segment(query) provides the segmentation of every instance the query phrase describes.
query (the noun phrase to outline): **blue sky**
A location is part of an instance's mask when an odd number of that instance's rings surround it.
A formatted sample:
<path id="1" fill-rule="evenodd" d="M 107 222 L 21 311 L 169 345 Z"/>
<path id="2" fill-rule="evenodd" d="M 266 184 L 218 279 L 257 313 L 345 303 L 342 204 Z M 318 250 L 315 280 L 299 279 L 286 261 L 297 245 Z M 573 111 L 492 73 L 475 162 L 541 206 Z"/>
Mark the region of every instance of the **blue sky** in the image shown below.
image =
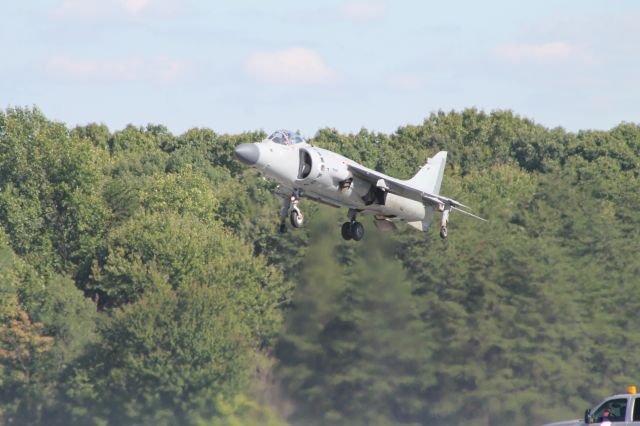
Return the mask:
<path id="1" fill-rule="evenodd" d="M 235 133 L 247 130 L 293 128 L 311 136 L 320 128 L 331 127 L 344 132 L 356 132 L 361 128 L 389 133 L 406 124 L 419 124 L 433 111 L 476 107 L 483 110 L 508 109 L 548 127 L 561 126 L 570 131 L 582 129 L 608 129 L 623 121 L 640 122 L 640 0 L 507 1 L 503 0 L 465 1 L 359 0 L 312 2 L 288 1 L 65 0 L 4 1 L 0 20 L 0 107 L 37 105 L 48 117 L 72 125 L 103 121 L 113 131 L 130 124 L 164 123 L 175 134 L 192 127 L 209 127 L 220 133 Z"/>

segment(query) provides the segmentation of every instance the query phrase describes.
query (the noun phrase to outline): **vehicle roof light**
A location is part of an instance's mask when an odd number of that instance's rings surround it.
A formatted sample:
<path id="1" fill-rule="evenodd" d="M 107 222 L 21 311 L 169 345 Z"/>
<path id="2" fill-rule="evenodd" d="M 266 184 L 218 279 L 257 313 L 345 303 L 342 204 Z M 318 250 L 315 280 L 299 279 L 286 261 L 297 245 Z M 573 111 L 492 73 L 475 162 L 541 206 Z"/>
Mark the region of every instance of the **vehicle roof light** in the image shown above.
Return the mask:
<path id="1" fill-rule="evenodd" d="M 636 386 L 628 386 L 627 388 L 627 392 L 631 394 L 635 394 L 637 393 L 637 389 Z"/>

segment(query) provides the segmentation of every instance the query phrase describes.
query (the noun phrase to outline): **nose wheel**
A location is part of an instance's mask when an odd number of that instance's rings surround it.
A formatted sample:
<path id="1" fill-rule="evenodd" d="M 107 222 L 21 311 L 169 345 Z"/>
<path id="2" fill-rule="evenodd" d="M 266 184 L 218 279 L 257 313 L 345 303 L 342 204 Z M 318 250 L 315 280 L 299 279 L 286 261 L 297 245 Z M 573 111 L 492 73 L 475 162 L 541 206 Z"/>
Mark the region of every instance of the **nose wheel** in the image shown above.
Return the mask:
<path id="1" fill-rule="evenodd" d="M 288 215 L 291 225 L 295 228 L 302 228 L 304 225 L 304 215 L 298 206 L 299 198 L 295 192 L 289 195 L 279 194 L 282 198 L 282 206 L 280 212 L 280 223 L 278 229 L 279 233 L 283 234 L 287 232 L 286 220 Z"/>
<path id="2" fill-rule="evenodd" d="M 304 216 L 297 206 L 298 205 L 294 205 L 290 213 L 290 221 L 293 227 L 295 228 L 299 228 L 303 227 L 304 223 Z M 297 204 L 297 201 L 294 203 Z"/>

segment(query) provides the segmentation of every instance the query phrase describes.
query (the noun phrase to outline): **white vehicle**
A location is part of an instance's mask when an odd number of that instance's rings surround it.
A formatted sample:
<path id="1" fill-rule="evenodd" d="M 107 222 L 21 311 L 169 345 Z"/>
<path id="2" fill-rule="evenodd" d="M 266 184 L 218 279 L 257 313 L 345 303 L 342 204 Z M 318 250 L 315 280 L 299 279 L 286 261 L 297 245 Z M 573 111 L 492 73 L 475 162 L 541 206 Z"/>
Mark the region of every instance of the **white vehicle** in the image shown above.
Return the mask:
<path id="1" fill-rule="evenodd" d="M 400 220 L 422 231 L 427 231 L 433 219 L 434 210 L 441 212 L 440 234 L 443 239 L 447 237 L 447 226 L 450 211 L 458 211 L 477 219 L 484 220 L 468 212 L 463 204 L 439 194 L 445 168 L 447 152 L 441 151 L 427 161 L 414 177 L 408 180 L 397 179 L 365 167 L 350 159 L 331 151 L 310 145 L 298 134 L 285 130 L 278 130 L 260 143 L 243 143 L 235 148 L 235 156 L 243 163 L 255 168 L 265 176 L 279 183 L 276 194 L 282 198 L 280 232 L 286 232 L 286 217 L 290 218 L 292 226 L 296 228 L 303 226 L 304 217 L 298 205 L 300 198 L 306 198 L 333 206 L 348 208 L 348 221 L 342 225 L 342 238 L 358 241 L 364 236 L 364 227 L 355 219 L 358 213 L 375 215 L 377 226 L 381 228 L 394 228 L 393 221 Z"/>
<path id="2" fill-rule="evenodd" d="M 586 410 L 583 420 L 578 419 L 547 424 L 542 426 L 571 426 L 600 425 L 605 426 L 609 425 L 616 426 L 640 426 L 640 394 L 637 394 L 635 385 L 628 388 L 628 393 L 615 395 L 608 397 L 593 408 Z"/>

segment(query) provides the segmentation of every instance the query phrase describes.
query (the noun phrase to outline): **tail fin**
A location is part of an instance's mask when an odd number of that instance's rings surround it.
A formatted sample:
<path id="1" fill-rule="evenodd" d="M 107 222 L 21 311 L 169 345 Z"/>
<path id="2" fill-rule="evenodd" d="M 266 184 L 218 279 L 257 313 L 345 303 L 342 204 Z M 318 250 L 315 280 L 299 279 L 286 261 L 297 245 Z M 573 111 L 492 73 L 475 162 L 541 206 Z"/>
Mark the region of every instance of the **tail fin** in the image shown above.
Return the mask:
<path id="1" fill-rule="evenodd" d="M 440 190 L 445 168 L 447 155 L 447 151 L 440 151 L 434 156 L 428 159 L 426 163 L 413 178 L 409 179 L 406 183 L 415 188 L 433 195 L 438 195 Z M 408 222 L 409 225 L 417 229 L 424 231 L 428 230 L 433 220 L 434 208 L 430 206 L 425 206 L 425 216 L 422 221 Z"/>
<path id="2" fill-rule="evenodd" d="M 422 167 L 414 177 L 405 182 L 409 185 L 420 190 L 431 194 L 438 195 L 440 190 L 446 163 L 447 153 L 446 151 L 440 151 L 434 156 L 428 159 L 426 164 Z"/>

